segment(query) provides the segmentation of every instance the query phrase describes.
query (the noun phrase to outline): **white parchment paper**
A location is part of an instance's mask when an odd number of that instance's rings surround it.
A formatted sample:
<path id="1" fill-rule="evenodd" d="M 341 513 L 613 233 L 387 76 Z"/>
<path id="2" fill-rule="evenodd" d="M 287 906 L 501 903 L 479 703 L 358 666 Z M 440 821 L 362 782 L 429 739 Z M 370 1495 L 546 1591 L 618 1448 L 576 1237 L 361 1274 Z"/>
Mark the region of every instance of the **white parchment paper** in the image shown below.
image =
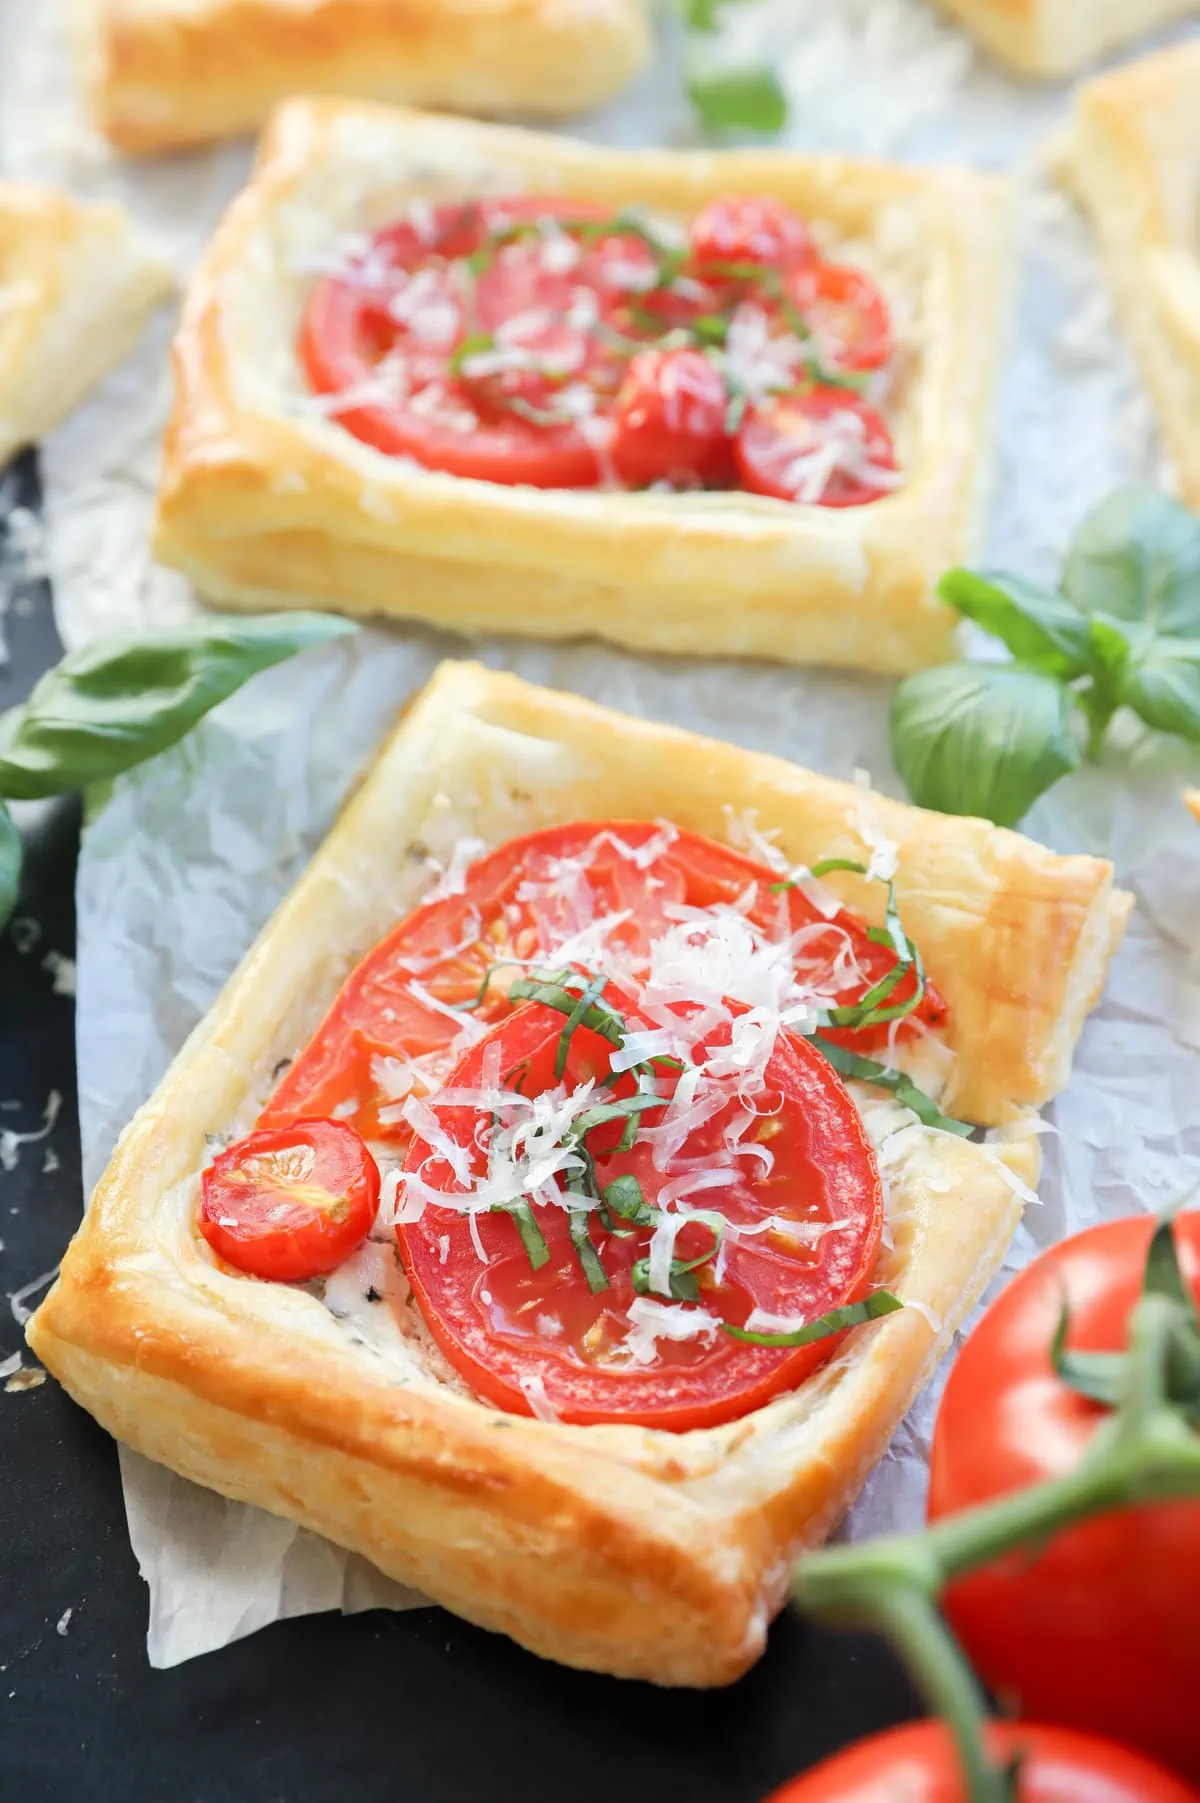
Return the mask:
<path id="1" fill-rule="evenodd" d="M 366 632 L 259 678 L 175 750 L 121 782 L 87 824 L 79 874 L 78 1047 L 85 1183 L 96 1182 L 116 1138 L 319 841 L 348 785 L 408 693 L 462 643 L 418 629 Z M 920 0 L 747 0 L 732 11 L 723 54 L 769 55 L 793 98 L 792 143 L 1015 169 L 1024 179 L 1022 282 L 998 421 L 997 482 L 988 553 L 1034 576 L 1049 573 L 1083 510 L 1117 480 L 1160 474 L 1151 417 L 1112 319 L 1083 226 L 1038 177 L 1038 147 L 1064 116 L 1064 91 L 1020 86 L 987 65 Z M 1139 905 L 1104 1002 L 1084 1034 L 1070 1091 L 1049 1111 L 1043 1202 L 1017 1235 L 1010 1268 L 1073 1228 L 1159 1202 L 1200 1169 L 1200 968 L 1195 955 L 1200 839 L 1178 802 L 1183 780 L 1200 780 L 1200 758 L 1136 738 L 1062 785 L 1034 811 L 1028 829 L 1058 848 L 1110 854 Z M 415 1599 L 366 1565 L 290 1525 L 197 1489 L 131 1454 L 122 1455 L 131 1540 L 150 1589 L 149 1657 L 163 1666 L 220 1646 L 276 1618 L 318 1609 L 405 1605 Z M 183 582 L 150 562 L 145 536 L 167 397 L 168 312 L 152 324 L 138 353 L 44 448 L 47 544 L 61 631 L 70 645 L 112 625 L 160 621 L 197 605 Z M 854 676 L 640 658 L 592 645 L 546 648 L 509 640 L 474 649 L 530 678 L 780 753 L 842 777 L 861 767 L 898 793 L 887 756 L 886 685 Z M 142 166 L 116 163 L 83 127 L 54 7 L 0 0 L 0 170 L 123 198 L 186 272 L 248 163 L 241 146 Z M 936 1384 L 906 1421 L 847 1525 L 855 1536 L 920 1519 Z M 662 67 L 585 134 L 617 142 L 686 142 L 691 132 L 670 44 Z"/>

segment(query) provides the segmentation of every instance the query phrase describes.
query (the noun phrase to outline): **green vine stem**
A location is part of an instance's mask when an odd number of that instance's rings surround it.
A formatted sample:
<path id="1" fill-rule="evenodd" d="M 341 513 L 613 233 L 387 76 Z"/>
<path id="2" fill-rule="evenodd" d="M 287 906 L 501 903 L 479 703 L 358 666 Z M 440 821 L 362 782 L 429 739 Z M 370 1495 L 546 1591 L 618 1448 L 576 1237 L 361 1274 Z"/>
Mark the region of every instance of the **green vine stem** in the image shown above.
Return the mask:
<path id="1" fill-rule="evenodd" d="M 1081 1464 L 1071 1473 L 940 1520 L 928 1529 L 861 1545 L 826 1549 L 803 1560 L 793 1577 L 792 1600 L 807 1613 L 833 1621 L 877 1628 L 894 1644 L 930 1705 L 945 1718 L 956 1739 L 971 1803 L 1011 1803 L 1012 1776 L 994 1766 L 985 1754 L 983 1697 L 973 1674 L 938 1612 L 939 1595 L 950 1581 L 1026 1544 L 1037 1543 L 1075 1523 L 1121 1507 L 1200 1496 L 1200 1440 L 1190 1426 L 1185 1404 L 1194 1406 L 1194 1396 L 1176 1396 L 1178 1372 L 1189 1374 L 1183 1390 L 1192 1390 L 1200 1339 L 1189 1298 L 1151 1287 L 1148 1268 L 1147 1288 L 1132 1313 L 1118 1405 L 1099 1427 Z"/>

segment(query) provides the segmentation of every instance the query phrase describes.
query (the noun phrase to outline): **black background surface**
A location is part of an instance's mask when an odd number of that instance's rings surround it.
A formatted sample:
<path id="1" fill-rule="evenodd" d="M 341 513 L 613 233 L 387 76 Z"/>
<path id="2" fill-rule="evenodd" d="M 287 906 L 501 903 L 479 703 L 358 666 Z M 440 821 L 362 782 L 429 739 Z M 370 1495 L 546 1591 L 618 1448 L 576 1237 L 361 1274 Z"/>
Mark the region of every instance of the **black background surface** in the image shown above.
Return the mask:
<path id="1" fill-rule="evenodd" d="M 788 1616 L 775 1627 L 766 1657 L 746 1679 L 724 1693 L 674 1693 L 566 1671 L 436 1610 L 308 1618 L 279 1625 L 170 1672 L 150 1671 L 145 1656 L 146 1594 L 127 1541 L 114 1443 L 50 1381 L 30 1392 L 0 1394 L 0 1801 L 10 1803 L 355 1803 L 674 1803 L 755 1803 L 776 1783 L 839 1746 L 915 1711 L 904 1679 L 881 1646 L 865 1638 L 824 1634 Z M 21 953 L 10 931 L 0 935 L 0 1098 L 21 1104 L 0 1113 L 0 1128 L 36 1128 L 50 1090 L 62 1093 L 62 1114 L 49 1142 L 59 1168 L 45 1171 L 47 1145 L 24 1146 L 16 1169 L 0 1174 L 0 1359 L 22 1342 L 6 1296 L 58 1260 L 81 1212 L 72 1000 L 54 995 L 45 953 L 74 953 L 73 882 L 80 809 L 73 801 L 51 805 L 27 827 L 25 887 L 17 914 L 39 923 L 38 943 Z M 17 702 L 59 653 L 46 585 L 37 584 L 7 618 L 11 663 L 0 667 L 0 710 Z M 35 467 L 28 457 L 20 469 L 24 502 L 35 499 Z M 72 1610 L 65 1636 L 55 1625 Z"/>

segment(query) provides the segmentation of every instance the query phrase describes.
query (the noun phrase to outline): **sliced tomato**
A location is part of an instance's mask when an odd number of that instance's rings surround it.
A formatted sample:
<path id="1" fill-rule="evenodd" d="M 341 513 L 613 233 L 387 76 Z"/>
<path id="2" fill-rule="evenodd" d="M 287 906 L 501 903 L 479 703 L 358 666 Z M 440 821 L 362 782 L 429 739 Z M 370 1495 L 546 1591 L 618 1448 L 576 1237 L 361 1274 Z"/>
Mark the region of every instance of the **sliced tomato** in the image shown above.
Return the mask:
<path id="1" fill-rule="evenodd" d="M 738 903 L 752 892 L 751 918 L 765 933 L 793 937 L 794 967 L 834 1005 L 855 1004 L 895 966 L 894 952 L 870 939 L 865 924 L 844 908 L 827 917 L 797 888 L 780 892 L 777 873 L 733 849 L 694 833 L 664 831 L 655 823 L 610 821 L 553 827 L 510 841 L 471 866 L 462 890 L 426 904 L 409 915 L 368 954 L 347 980 L 315 1035 L 280 1082 L 261 1118 L 262 1125 L 284 1124 L 299 1115 L 327 1115 L 354 1105 L 349 1117 L 365 1137 L 406 1144 L 411 1135 L 401 1111 L 410 1088 L 420 1095 L 445 1079 L 456 1040 L 468 1043 L 474 1021 L 490 1024 L 510 1009 L 502 981 L 491 986 L 480 1005 L 466 1012 L 491 969 L 506 957 L 537 959 L 551 957 L 562 942 L 606 919 L 614 922 L 604 941 L 616 958 L 635 961 L 671 922 L 670 909 Z M 947 1005 L 931 983 L 913 1017 L 894 1029 L 900 1037 L 943 1023 Z M 885 1046 L 893 1029 L 883 1024 L 861 1029 L 832 1029 L 828 1036 L 864 1053 Z M 906 1002 L 915 994 L 916 975 L 908 975 L 888 999 Z"/>
<path id="2" fill-rule="evenodd" d="M 203 1175 L 198 1227 L 218 1255 L 243 1272 L 274 1281 L 303 1282 L 337 1269 L 365 1239 L 376 1217 L 380 1193 L 380 1172 L 359 1134 L 344 1121 L 299 1118 L 277 1127 L 258 1130 L 218 1154 Z"/>
<path id="3" fill-rule="evenodd" d="M 693 263 L 700 274 L 719 272 L 731 265 L 752 265 L 775 269 L 790 268 L 813 256 L 813 245 L 807 226 L 795 212 L 770 196 L 731 196 L 709 203 L 693 219 L 689 235 Z"/>
<path id="4" fill-rule="evenodd" d="M 958 1580 L 944 1597 L 947 1614 L 986 1681 L 1029 1711 L 1081 1728 L 1113 1733 L 1200 1780 L 1200 1732 L 1191 1711 L 1200 1686 L 1200 1501 L 1163 1502 L 1105 1514 Z M 1106 1412 L 1058 1379 L 1049 1354 L 1064 1298 L 1072 1312 L 1069 1345 L 1074 1350 L 1117 1353 L 1127 1344 L 1129 1318 L 1138 1299 L 1154 1221 L 1145 1216 L 1096 1226 L 1045 1252 L 1012 1281 L 970 1336 L 952 1369 L 937 1421 L 932 1450 L 929 1510 L 934 1519 L 1043 1480 L 1065 1477 L 1082 1461 Z M 1175 1222 L 1175 1239 L 1185 1280 L 1200 1306 L 1200 1213 L 1186 1213 Z"/>
<path id="5" fill-rule="evenodd" d="M 890 308 L 878 287 L 865 273 L 853 267 L 813 260 L 788 273 L 786 284 L 787 294 L 813 335 L 825 365 L 846 372 L 874 370 L 883 366 L 894 353 L 894 339 Z"/>
<path id="6" fill-rule="evenodd" d="M 996 1762 L 1021 1761 L 1014 1803 L 1197 1803 L 1194 1790 L 1162 1767 L 1110 1741 L 1054 1727 L 997 1722 L 989 1726 L 989 1748 Z M 826 1760 L 773 1793 L 768 1803 L 970 1803 L 953 1740 L 943 1723 L 923 1720 L 880 1734 Z"/>
<path id="7" fill-rule="evenodd" d="M 889 432 L 879 413 L 851 391 L 824 386 L 815 386 L 792 393 L 767 407 L 750 412 L 737 434 L 734 449 L 736 465 L 746 490 L 782 500 L 839 508 L 866 504 L 891 491 L 898 462 Z"/>
<path id="8" fill-rule="evenodd" d="M 620 479 L 629 486 L 646 486 L 663 478 L 683 487 L 691 483 L 721 485 L 732 475 L 732 443 L 725 426 L 728 400 L 724 379 L 710 358 L 695 350 L 643 351 L 630 362 L 616 405 L 610 458 Z"/>
<path id="9" fill-rule="evenodd" d="M 860 1298 L 869 1287 L 882 1221 L 882 1186 L 861 1117 L 843 1084 L 817 1051 L 784 1030 L 766 1067 L 766 1089 L 754 1100 L 761 1122 L 746 1135 L 757 1155 L 731 1155 L 724 1134 L 748 1112 L 733 1087 L 717 1112 L 695 1125 L 669 1159 L 669 1171 L 722 1173 L 720 1184 L 697 1189 L 691 1205 L 712 1207 L 741 1231 L 724 1250 L 721 1272 L 711 1259 L 696 1268 L 701 1301 L 668 1305 L 673 1319 L 701 1325 L 702 1337 L 632 1343 L 635 1264 L 649 1255 L 649 1227 L 606 1232 L 593 1212 L 583 1220 L 607 1287 L 591 1288 L 572 1240 L 565 1200 L 545 1200 L 546 1184 L 529 1201 L 549 1257 L 536 1270 L 515 1222 L 506 1212 L 475 1215 L 428 1200 L 418 1220 L 397 1227 L 403 1261 L 427 1325 L 446 1355 L 477 1393 L 514 1412 L 536 1413 L 539 1405 L 574 1423 L 626 1420 L 679 1432 L 734 1419 L 797 1383 L 836 1348 L 837 1336 L 793 1349 L 743 1343 L 722 1331 L 721 1321 L 743 1326 L 754 1308 L 799 1324 Z M 437 1193 L 463 1194 L 463 1174 L 484 1178 L 497 1115 L 487 1072 L 533 1107 L 535 1098 L 574 1092 L 584 1083 L 598 1104 L 633 1092 L 630 1076 L 594 1090 L 609 1075 L 612 1044 L 585 1026 L 571 1033 L 561 1087 L 555 1074 L 555 1057 L 564 1033 L 564 1015 L 535 1001 L 520 1008 L 469 1051 L 447 1079 L 448 1104 L 431 1099 L 440 1130 L 436 1144 L 417 1136 L 408 1152 L 404 1171 Z M 601 1190 L 620 1177 L 634 1177 L 650 1207 L 664 1202 L 668 1176 L 656 1167 L 653 1142 L 640 1138 L 632 1151 L 620 1151 L 621 1123 L 598 1125 L 584 1140 Z M 675 1239 L 674 1257 L 700 1260 L 715 1246 L 712 1227 L 687 1219 Z M 603 998 L 634 1030 L 648 1026 L 629 997 L 609 988 Z M 707 1052 L 730 1040 L 727 1024 L 702 1041 Z M 660 1124 L 662 1110 L 642 1115 L 642 1129 Z M 660 1089 L 666 1103 L 675 1079 L 665 1075 Z M 478 1093 L 479 1105 L 452 1099 Z M 456 1173 L 447 1147 L 459 1148 Z"/>

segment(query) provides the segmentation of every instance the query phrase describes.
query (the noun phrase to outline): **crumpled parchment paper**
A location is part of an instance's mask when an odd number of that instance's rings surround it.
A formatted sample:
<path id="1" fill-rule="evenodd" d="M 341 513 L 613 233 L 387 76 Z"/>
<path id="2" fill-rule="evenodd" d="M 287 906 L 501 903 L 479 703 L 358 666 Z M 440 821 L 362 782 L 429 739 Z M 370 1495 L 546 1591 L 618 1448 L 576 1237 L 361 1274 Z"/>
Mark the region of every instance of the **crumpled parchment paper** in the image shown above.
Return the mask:
<path id="1" fill-rule="evenodd" d="M 121 782 L 88 821 L 79 872 L 78 1049 L 85 1184 L 94 1185 L 118 1136 L 322 836 L 346 788 L 409 692 L 462 643 L 417 628 L 367 631 L 259 678 L 174 750 Z M 975 57 L 964 37 L 916 0 L 745 0 L 731 11 L 724 51 L 771 57 L 793 97 L 792 143 L 1015 169 L 1025 180 L 1023 275 L 1001 404 L 989 556 L 1034 576 L 1050 574 L 1081 512 L 1118 480 L 1160 473 L 1151 416 L 1115 327 L 1085 231 L 1066 203 L 1038 181 L 1037 148 L 1064 116 L 1063 90 L 1021 87 Z M 1059 848 L 1109 854 L 1139 905 L 1103 1004 L 1084 1032 L 1070 1090 L 1049 1112 L 1042 1205 L 1028 1212 L 1009 1259 L 1012 1270 L 1067 1231 L 1160 1202 L 1200 1171 L 1200 966 L 1195 955 L 1200 839 L 1178 802 L 1184 779 L 1200 780 L 1200 758 L 1173 746 L 1136 738 L 1038 804 L 1027 830 Z M 149 1655 L 169 1666 L 290 1614 L 419 1602 L 366 1565 L 291 1525 L 198 1489 L 127 1452 L 122 1455 L 131 1540 L 150 1589 Z M 69 645 L 108 627 L 176 617 L 197 605 L 183 581 L 151 564 L 145 536 L 167 397 L 168 311 L 152 324 L 138 353 L 43 449 L 47 542 L 60 628 Z M 898 793 L 887 755 L 887 686 L 864 677 L 640 658 L 590 644 L 551 648 L 506 639 L 475 649 L 527 677 L 773 751 L 844 777 L 861 768 Z M 0 170 L 123 198 L 186 272 L 249 162 L 243 146 L 147 165 L 119 164 L 83 128 L 55 9 L 0 0 Z M 936 1382 L 904 1423 L 846 1526 L 852 1537 L 917 1523 L 922 1511 Z M 684 143 L 692 132 L 670 48 L 664 65 L 584 133 L 604 141 Z"/>

